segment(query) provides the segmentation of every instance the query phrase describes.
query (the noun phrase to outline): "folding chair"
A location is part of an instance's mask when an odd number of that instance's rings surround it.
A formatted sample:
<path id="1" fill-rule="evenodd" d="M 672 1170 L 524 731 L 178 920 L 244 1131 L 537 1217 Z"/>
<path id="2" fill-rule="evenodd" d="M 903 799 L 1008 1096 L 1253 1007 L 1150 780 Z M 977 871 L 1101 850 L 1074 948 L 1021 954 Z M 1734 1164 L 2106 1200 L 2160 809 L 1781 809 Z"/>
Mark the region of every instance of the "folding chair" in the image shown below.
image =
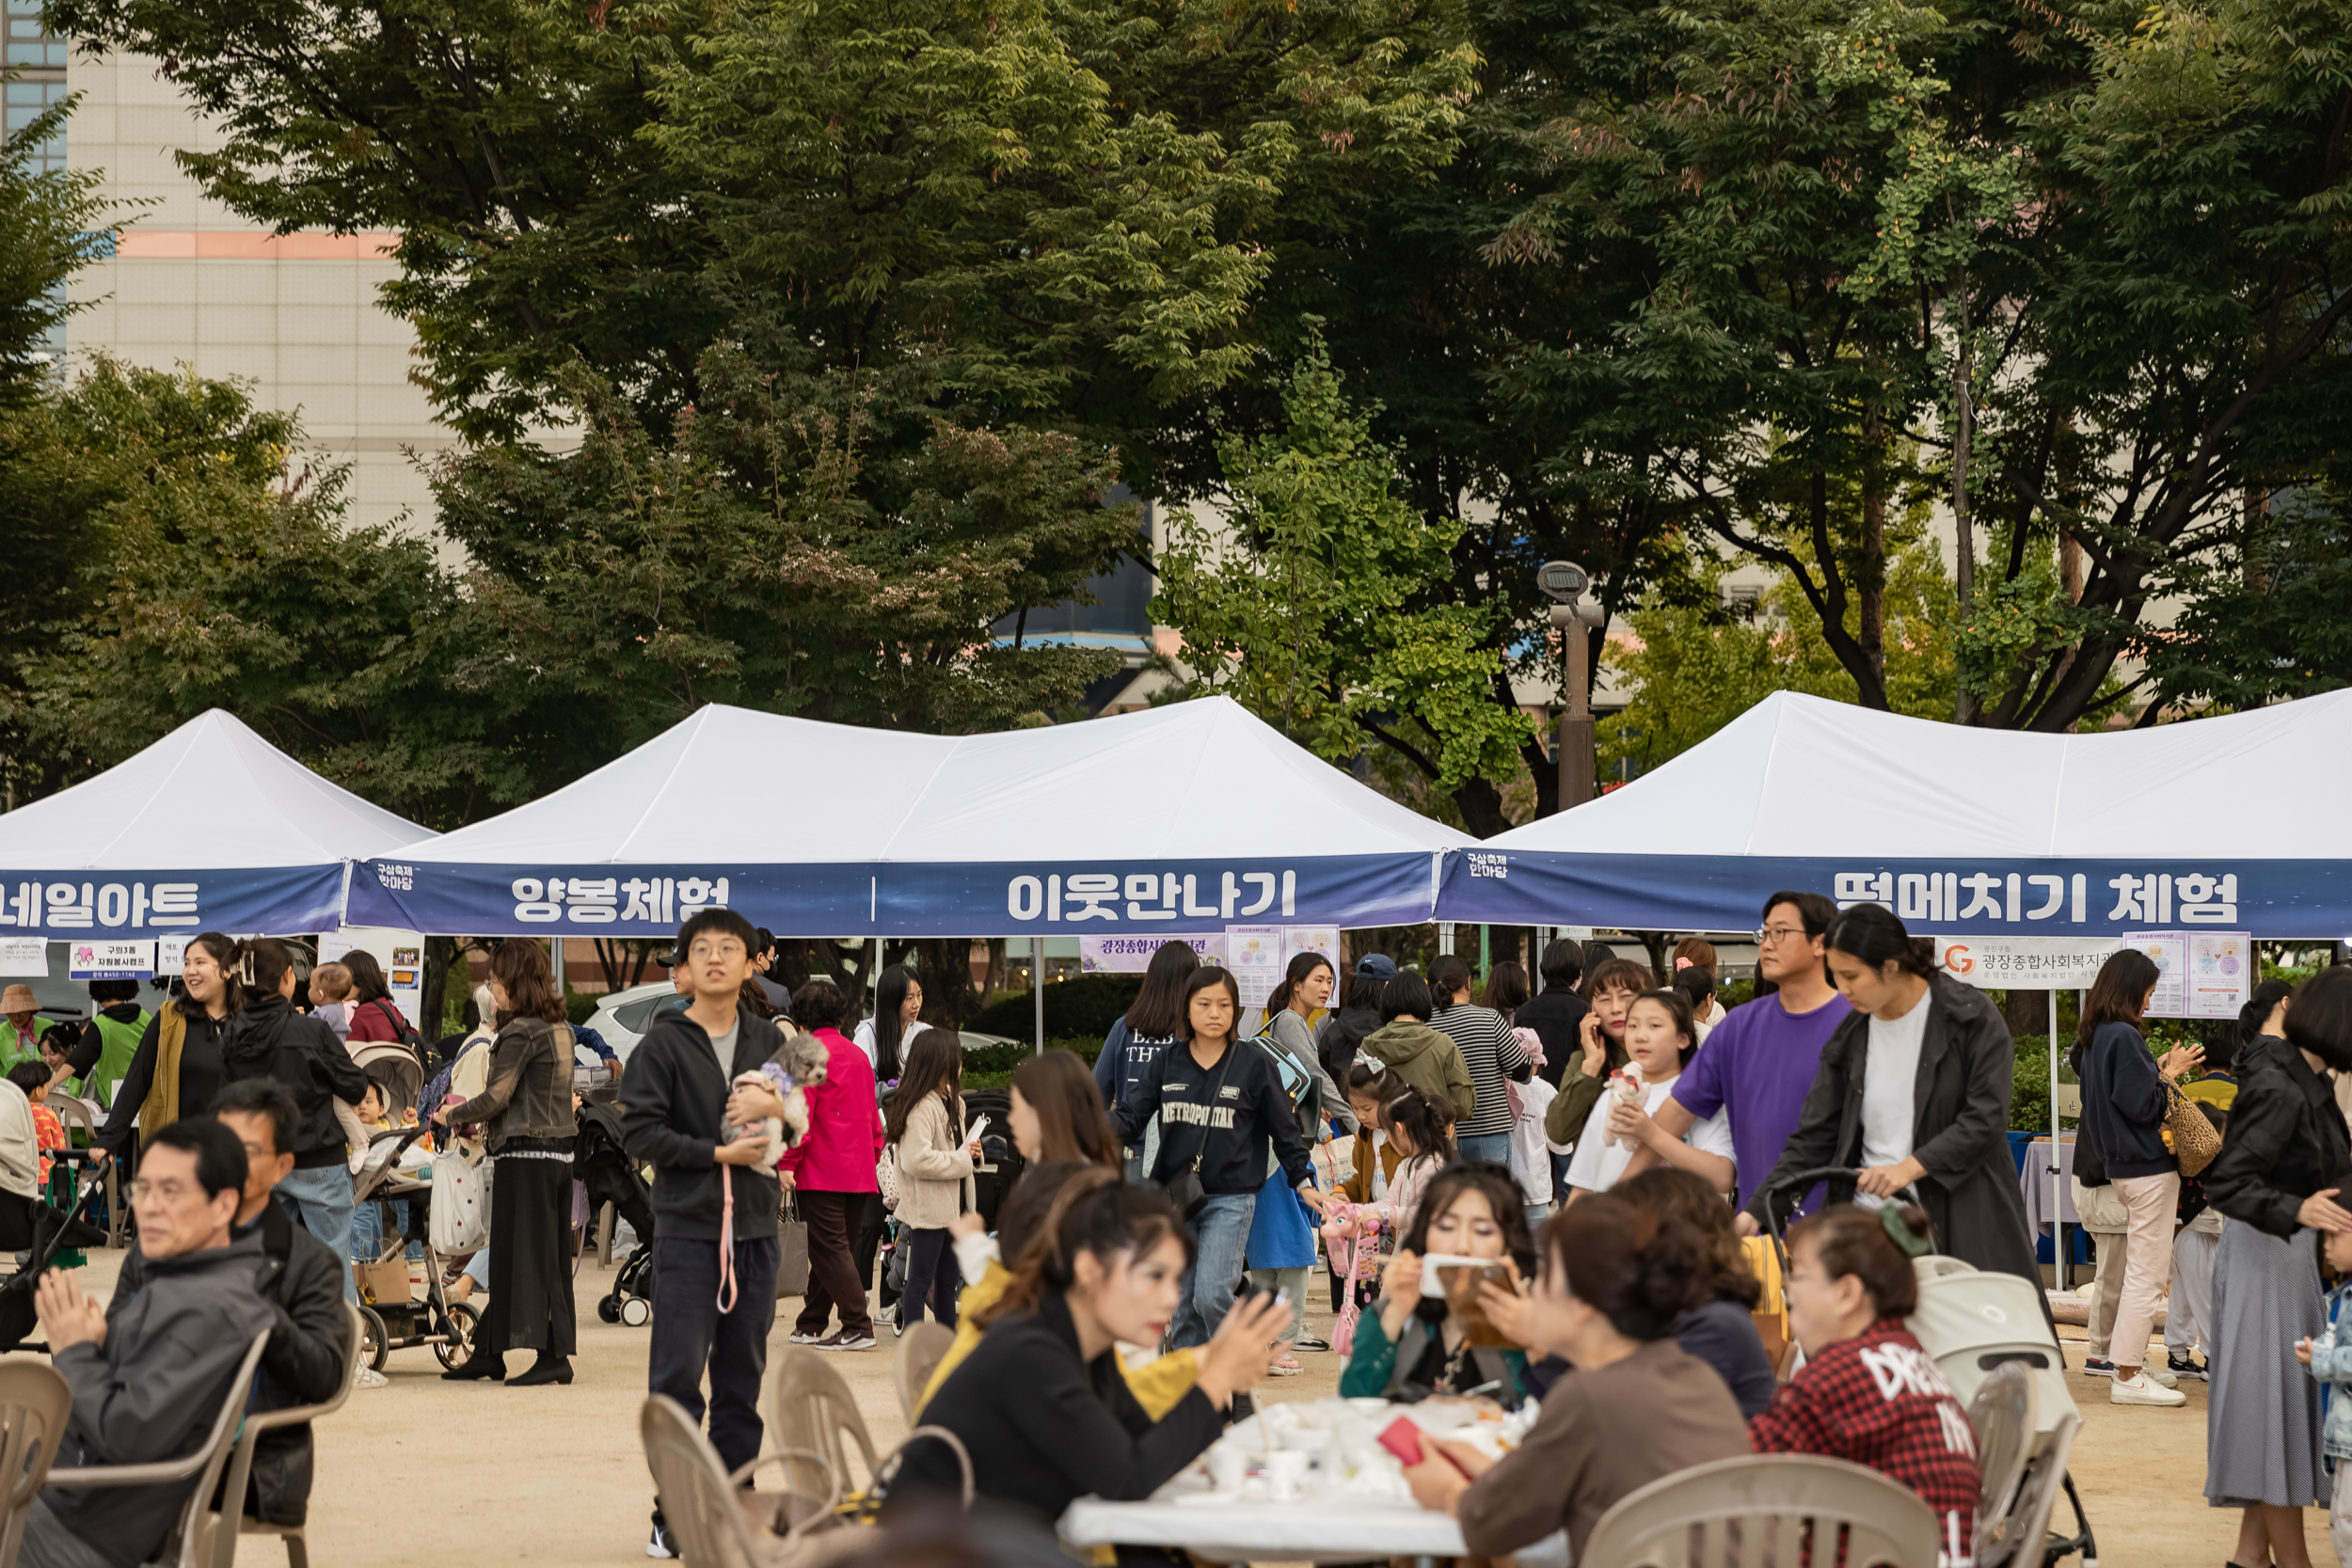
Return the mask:
<path id="1" fill-rule="evenodd" d="M 248 1414 L 237 1439 L 221 1495 L 221 1509 L 209 1517 L 214 1535 L 213 1568 L 233 1568 L 240 1535 L 282 1537 L 291 1568 L 308 1568 L 306 1526 L 267 1523 L 246 1514 L 243 1510 L 259 1437 L 265 1432 L 314 1421 L 341 1408 L 349 1397 L 365 1350 L 365 1324 L 358 1307 L 345 1304 L 349 1336 L 344 1374 L 333 1397 L 321 1403 Z M 226 1525 L 230 1517 L 237 1520 L 233 1529 Z"/>
<path id="2" fill-rule="evenodd" d="M 946 1325 L 927 1319 L 908 1328 L 898 1349 L 894 1371 L 896 1389 L 904 1418 L 912 1425 L 915 1419 L 917 1406 L 937 1368 L 953 1344 L 956 1333 Z"/>
<path id="3" fill-rule="evenodd" d="M 0 1564 L 13 1565 L 17 1560 L 26 1511 L 44 1484 L 71 1415 L 72 1394 L 62 1376 L 47 1364 L 28 1360 L 0 1363 Z"/>
<path id="4" fill-rule="evenodd" d="M 1844 1531 L 1844 1568 L 1936 1568 L 1939 1535 L 1934 1512 L 1912 1489 L 1877 1471 L 1840 1460 L 1806 1455 L 1754 1455 L 1706 1464 L 1650 1483 L 1621 1498 L 1595 1526 L 1576 1568 L 1730 1568 L 1761 1562 L 1796 1564 L 1809 1542 L 1828 1543 Z M 1836 1555 L 1816 1546 L 1816 1561 Z"/>
<path id="5" fill-rule="evenodd" d="M 862 1533 L 834 1528 L 838 1488 L 820 1457 L 805 1450 L 778 1450 L 730 1475 L 692 1418 L 674 1400 L 657 1394 L 641 1406 L 641 1436 L 663 1516 L 676 1536 L 687 1568 L 778 1568 L 824 1557 L 824 1544 L 848 1549 L 868 1538 Z M 753 1471 L 776 1461 L 786 1464 L 787 1478 L 814 1473 L 819 1490 L 765 1494 L 740 1492 Z M 746 1503 L 755 1504 L 763 1515 L 755 1521 Z M 828 1532 L 837 1540 L 821 1542 Z"/>
<path id="6" fill-rule="evenodd" d="M 213 1512 L 210 1505 L 233 1447 L 238 1420 L 248 1404 L 258 1365 L 270 1336 L 267 1330 L 256 1337 L 223 1399 L 222 1407 L 206 1440 L 188 1455 L 173 1460 L 134 1465 L 53 1468 L 47 1478 L 47 1485 L 82 1489 L 167 1484 L 194 1478 L 195 1482 L 174 1526 L 148 1568 L 207 1568 Z"/>

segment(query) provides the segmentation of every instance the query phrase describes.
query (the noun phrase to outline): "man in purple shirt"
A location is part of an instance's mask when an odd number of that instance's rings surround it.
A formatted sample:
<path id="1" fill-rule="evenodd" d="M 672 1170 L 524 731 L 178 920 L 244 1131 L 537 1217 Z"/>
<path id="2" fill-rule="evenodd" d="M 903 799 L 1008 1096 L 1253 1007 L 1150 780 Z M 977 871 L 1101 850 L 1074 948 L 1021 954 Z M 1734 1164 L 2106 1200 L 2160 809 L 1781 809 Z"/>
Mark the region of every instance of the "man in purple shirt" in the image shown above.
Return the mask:
<path id="1" fill-rule="evenodd" d="M 1698 1121 L 1725 1107 L 1736 1153 L 1739 1209 L 1744 1212 L 1756 1188 L 1774 1167 L 1798 1123 L 1826 1043 L 1852 1008 L 1827 978 L 1824 949 L 1827 929 L 1838 912 L 1833 901 L 1819 894 L 1783 891 L 1768 899 L 1758 938 L 1758 974 L 1779 990 L 1731 1010 L 1708 1036 L 1653 1117 L 1660 1129 L 1679 1139 Z M 1647 1148 L 1637 1151 L 1625 1175 L 1630 1176 L 1658 1160 Z"/>

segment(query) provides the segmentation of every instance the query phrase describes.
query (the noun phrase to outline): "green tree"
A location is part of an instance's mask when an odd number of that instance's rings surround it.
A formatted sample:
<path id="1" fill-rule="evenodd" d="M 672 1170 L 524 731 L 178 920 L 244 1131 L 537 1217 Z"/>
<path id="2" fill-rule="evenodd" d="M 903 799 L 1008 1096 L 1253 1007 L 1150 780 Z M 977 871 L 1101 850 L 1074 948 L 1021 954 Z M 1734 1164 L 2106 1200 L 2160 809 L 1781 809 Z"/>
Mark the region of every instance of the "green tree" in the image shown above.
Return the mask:
<path id="1" fill-rule="evenodd" d="M 527 798 L 532 777 L 513 757 L 498 714 L 445 700 L 443 679 L 466 626 L 452 613 L 455 588 L 424 541 L 343 526 L 344 471 L 306 458 L 294 417 L 257 409 L 235 384 L 122 366 L 101 357 L 82 375 L 4 417 L 11 483 L 23 505 L 43 507 L 53 528 L 92 540 L 92 555 L 46 642 L 12 666 L 24 694 L 10 752 L 19 796 L 46 793 L 121 760 L 211 706 L 225 707 L 326 776 L 427 825 L 446 825 Z"/>
<path id="2" fill-rule="evenodd" d="M 1420 606 L 1429 582 L 1447 574 L 1457 530 L 1423 519 L 1395 490 L 1395 454 L 1372 438 L 1370 415 L 1349 405 L 1340 376 L 1315 343 L 1283 382 L 1281 428 L 1259 437 L 1227 433 L 1218 443 L 1227 503 L 1220 517 L 1178 511 L 1169 516 L 1153 615 L 1184 637 L 1179 698 L 1222 691 L 1328 760 L 1344 763 L 1374 743 L 1408 764 L 1438 792 L 1456 796 L 1472 780 L 1499 785 L 1516 772 L 1530 721 L 1495 705 L 1489 693 L 1507 677 L 1502 660 L 1486 644 L 1496 613 L 1475 603 Z M 1470 831 L 1486 836 L 1509 825 L 1498 819 L 1468 818 Z"/>

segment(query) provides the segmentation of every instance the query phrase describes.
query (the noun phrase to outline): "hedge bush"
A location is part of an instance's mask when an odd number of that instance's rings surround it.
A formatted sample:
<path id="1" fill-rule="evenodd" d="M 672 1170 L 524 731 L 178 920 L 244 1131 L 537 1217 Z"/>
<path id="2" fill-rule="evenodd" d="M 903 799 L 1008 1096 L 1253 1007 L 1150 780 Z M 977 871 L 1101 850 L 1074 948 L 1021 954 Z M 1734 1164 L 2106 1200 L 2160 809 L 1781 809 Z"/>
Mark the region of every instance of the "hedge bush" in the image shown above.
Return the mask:
<path id="1" fill-rule="evenodd" d="M 1048 984 L 1044 989 L 1045 1034 L 1049 1041 L 1071 1040 L 1090 1037 L 1096 1046 L 1132 1004 L 1140 990 L 1141 974 L 1085 974 Z M 1031 1040 L 1035 1031 L 1035 997 L 1025 991 L 1004 997 L 975 1013 L 963 1026 L 970 1030 Z"/>

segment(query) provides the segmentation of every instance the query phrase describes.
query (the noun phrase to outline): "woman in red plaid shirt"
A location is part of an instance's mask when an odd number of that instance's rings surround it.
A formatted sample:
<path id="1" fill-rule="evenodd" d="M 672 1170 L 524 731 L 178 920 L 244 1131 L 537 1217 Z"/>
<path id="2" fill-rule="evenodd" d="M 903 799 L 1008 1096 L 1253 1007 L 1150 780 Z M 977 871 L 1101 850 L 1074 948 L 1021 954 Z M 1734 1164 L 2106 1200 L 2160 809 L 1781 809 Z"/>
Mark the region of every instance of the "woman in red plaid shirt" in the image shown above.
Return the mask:
<path id="1" fill-rule="evenodd" d="M 1912 1256 L 1926 1250 L 1927 1216 L 1918 1209 L 1838 1205 L 1802 1224 L 1791 1235 L 1787 1296 L 1792 1326 L 1808 1357 L 1805 1367 L 1749 1425 L 1754 1451 L 1818 1454 L 1853 1462 L 1880 1471 L 1914 1489 L 1938 1515 L 1940 1568 L 1968 1568 L 1973 1560 L 1980 1478 L 1972 1425 L 1935 1363 L 1901 1323 L 1917 1306 Z"/>

